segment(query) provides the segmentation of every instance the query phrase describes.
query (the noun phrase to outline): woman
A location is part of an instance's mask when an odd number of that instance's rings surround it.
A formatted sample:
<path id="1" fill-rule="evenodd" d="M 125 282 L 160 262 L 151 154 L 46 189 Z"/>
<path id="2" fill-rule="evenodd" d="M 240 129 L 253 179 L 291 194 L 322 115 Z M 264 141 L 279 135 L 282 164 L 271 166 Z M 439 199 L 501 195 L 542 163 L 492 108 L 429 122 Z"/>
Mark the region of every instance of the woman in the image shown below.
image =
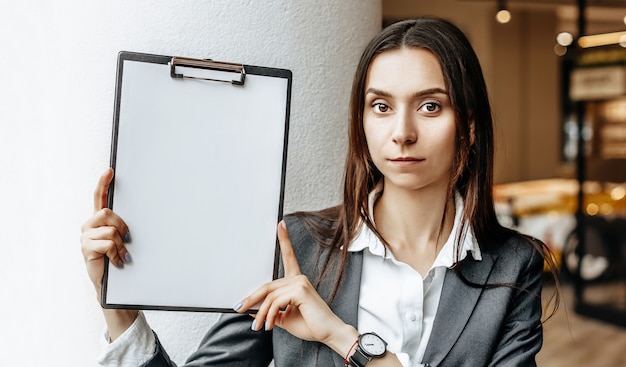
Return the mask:
<path id="1" fill-rule="evenodd" d="M 240 313 L 223 315 L 188 361 L 187 366 L 266 366 L 273 358 L 276 366 L 492 366 L 533 366 L 542 342 L 540 294 L 544 259 L 551 260 L 545 245 L 500 226 L 495 215 L 492 196 L 493 154 L 493 125 L 487 93 L 478 59 L 463 33 L 449 22 L 435 18 L 421 18 L 392 24 L 373 39 L 364 52 L 355 75 L 351 99 L 351 115 L 343 201 L 339 206 L 315 213 L 295 213 L 277 226 L 282 256 L 281 278 L 262 286 L 233 308 Z M 123 241 L 129 230 L 119 216 L 105 208 L 107 190 L 113 174 L 111 169 L 102 176 L 95 193 L 95 215 L 83 225 L 82 248 L 90 277 L 100 293 L 104 256 L 119 266 L 130 259 Z M 174 366 L 141 314 L 131 310 L 103 310 L 112 342 L 101 358 L 102 365 Z M 253 320 L 243 312 L 261 301 L 261 305 Z"/>

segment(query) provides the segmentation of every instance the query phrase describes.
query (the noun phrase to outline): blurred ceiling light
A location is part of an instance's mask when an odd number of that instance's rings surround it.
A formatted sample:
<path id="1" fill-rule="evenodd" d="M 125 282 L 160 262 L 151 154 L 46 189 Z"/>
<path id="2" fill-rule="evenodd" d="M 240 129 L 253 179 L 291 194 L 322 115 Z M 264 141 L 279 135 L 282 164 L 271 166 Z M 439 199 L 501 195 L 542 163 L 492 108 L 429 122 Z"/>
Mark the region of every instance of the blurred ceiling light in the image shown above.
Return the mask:
<path id="1" fill-rule="evenodd" d="M 508 23 L 511 19 L 511 15 L 509 11 L 505 9 L 504 10 L 500 10 L 496 15 L 496 18 L 498 22 L 504 24 Z"/>
<path id="2" fill-rule="evenodd" d="M 499 23 L 504 24 L 508 23 L 511 19 L 511 14 L 507 8 L 505 0 L 499 0 L 498 3 L 498 11 L 496 15 L 496 19 Z"/>
<path id="3" fill-rule="evenodd" d="M 614 188 L 613 188 L 610 193 L 611 198 L 616 201 L 621 200 L 626 197 L 626 188 L 622 186 L 618 186 Z"/>
<path id="4" fill-rule="evenodd" d="M 555 54 L 558 56 L 564 56 L 567 52 L 567 48 L 559 44 L 555 44 L 554 49 Z"/>
<path id="5" fill-rule="evenodd" d="M 599 212 L 601 214 L 607 216 L 613 213 L 613 206 L 609 203 L 603 203 L 600 205 Z"/>
<path id="6" fill-rule="evenodd" d="M 622 47 L 626 48 L 626 34 L 619 36 L 619 45 Z"/>
<path id="7" fill-rule="evenodd" d="M 557 35 L 556 39 L 558 44 L 562 46 L 566 47 L 572 44 L 573 40 L 573 35 L 568 32 L 562 32 Z"/>
<path id="8" fill-rule="evenodd" d="M 599 212 L 599 206 L 595 203 L 589 203 L 586 207 L 586 211 L 588 215 L 593 216 L 597 215 Z"/>
<path id="9" fill-rule="evenodd" d="M 585 36 L 581 37 L 578 41 L 579 47 L 586 48 L 602 46 L 614 44 L 618 44 L 626 40 L 623 36 L 626 36 L 626 30 L 621 32 L 616 32 L 601 34 Z"/>
<path id="10" fill-rule="evenodd" d="M 623 22 L 626 24 L 626 16 L 624 16 Z"/>

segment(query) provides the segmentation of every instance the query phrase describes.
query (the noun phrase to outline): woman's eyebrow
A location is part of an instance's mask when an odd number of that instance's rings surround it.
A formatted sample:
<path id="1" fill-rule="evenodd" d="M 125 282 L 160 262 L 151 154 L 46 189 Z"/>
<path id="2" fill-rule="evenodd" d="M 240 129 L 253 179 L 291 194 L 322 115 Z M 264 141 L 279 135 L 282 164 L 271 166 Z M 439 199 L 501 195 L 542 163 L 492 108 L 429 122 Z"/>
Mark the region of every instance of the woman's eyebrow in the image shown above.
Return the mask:
<path id="1" fill-rule="evenodd" d="M 365 93 L 365 95 L 372 94 L 384 97 L 391 97 L 391 93 L 381 90 L 374 88 L 368 88 Z"/>
<path id="2" fill-rule="evenodd" d="M 439 94 L 448 95 L 448 93 L 445 89 L 434 87 L 436 88 L 431 88 L 419 91 L 415 93 L 414 92 L 414 97 L 421 97 L 431 95 Z"/>

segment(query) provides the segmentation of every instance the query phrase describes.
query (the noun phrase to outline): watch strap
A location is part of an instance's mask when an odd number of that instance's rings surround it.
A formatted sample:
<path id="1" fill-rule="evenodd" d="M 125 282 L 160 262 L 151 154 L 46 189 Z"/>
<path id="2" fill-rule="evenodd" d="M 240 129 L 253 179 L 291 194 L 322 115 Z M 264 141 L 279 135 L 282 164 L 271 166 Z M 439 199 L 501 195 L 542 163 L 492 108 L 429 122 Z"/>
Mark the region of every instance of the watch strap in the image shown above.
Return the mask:
<path id="1" fill-rule="evenodd" d="M 360 347 L 361 346 L 357 346 L 355 350 L 355 353 L 349 358 L 350 364 L 354 367 L 365 367 L 366 364 L 371 361 L 372 357 L 368 356 L 369 355 L 364 354 Z"/>

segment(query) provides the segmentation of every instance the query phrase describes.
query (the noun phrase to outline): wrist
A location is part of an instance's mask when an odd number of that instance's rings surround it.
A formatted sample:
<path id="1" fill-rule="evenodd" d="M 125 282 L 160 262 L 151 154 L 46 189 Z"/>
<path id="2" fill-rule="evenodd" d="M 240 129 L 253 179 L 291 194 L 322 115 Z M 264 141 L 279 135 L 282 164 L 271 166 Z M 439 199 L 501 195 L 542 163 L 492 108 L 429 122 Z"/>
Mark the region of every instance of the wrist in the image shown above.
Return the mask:
<path id="1" fill-rule="evenodd" d="M 350 356 L 346 358 L 345 363 L 346 366 L 363 367 L 376 360 L 380 360 L 387 355 L 387 342 L 374 332 L 367 332 L 359 335 L 354 352 Z M 387 362 L 383 365 L 387 366 Z"/>
<path id="2" fill-rule="evenodd" d="M 349 354 L 351 354 L 355 351 L 353 347 L 359 336 L 359 332 L 352 326 L 345 323 L 343 326 L 337 329 L 337 330 L 329 339 L 325 344 L 334 351 L 338 354 L 344 358 L 349 358 Z"/>
<path id="3" fill-rule="evenodd" d="M 108 334 L 111 342 L 118 338 L 121 335 L 133 324 L 138 316 L 139 310 L 108 309 L 103 309 L 103 312 L 107 326 Z"/>

